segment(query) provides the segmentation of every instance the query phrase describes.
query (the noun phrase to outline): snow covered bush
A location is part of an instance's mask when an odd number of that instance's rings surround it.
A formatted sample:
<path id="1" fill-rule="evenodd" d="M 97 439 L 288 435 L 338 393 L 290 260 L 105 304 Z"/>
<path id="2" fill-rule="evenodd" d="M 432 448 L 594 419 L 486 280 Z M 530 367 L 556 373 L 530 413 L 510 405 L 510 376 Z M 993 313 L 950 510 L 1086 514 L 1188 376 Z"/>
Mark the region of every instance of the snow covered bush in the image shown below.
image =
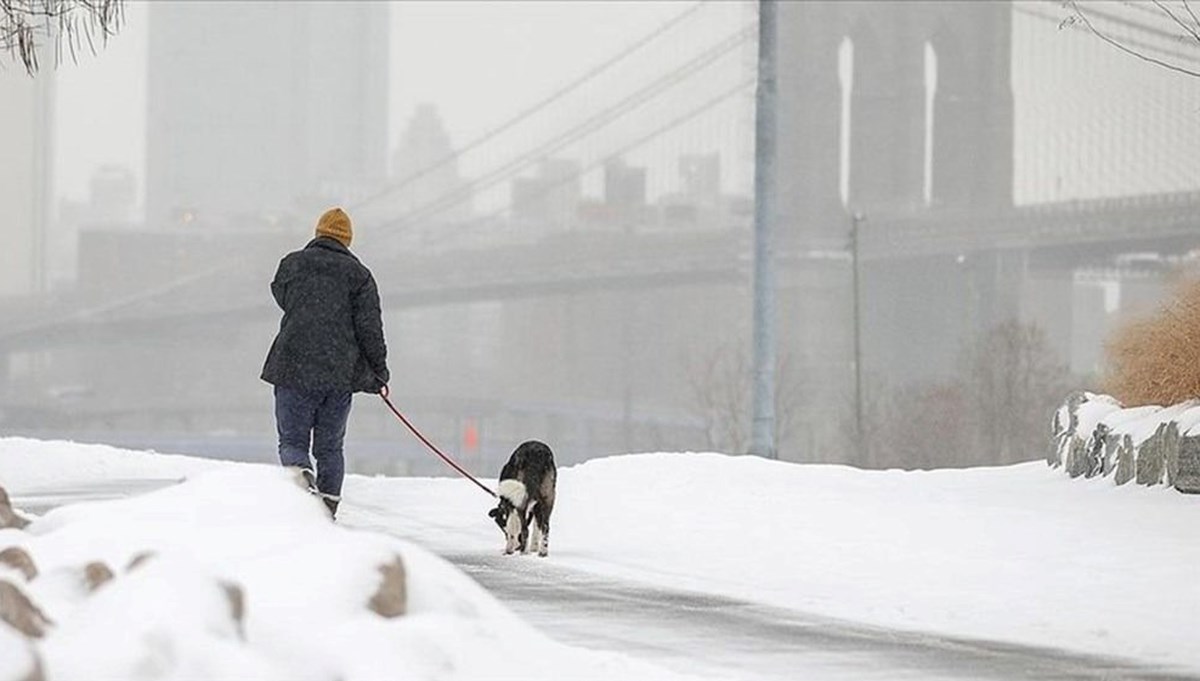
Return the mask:
<path id="1" fill-rule="evenodd" d="M 14 511 L 12 507 L 7 493 L 3 487 L 0 487 L 0 529 L 7 528 L 13 528 L 20 529 L 26 526 L 28 522 Z"/>
<path id="2" fill-rule="evenodd" d="M 1106 371 L 1103 380 L 1103 390 L 1130 407 L 1146 405 L 1169 405 L 1200 397 L 1200 275 L 1179 280 L 1174 289 L 1173 295 L 1152 314 L 1128 320 L 1116 329 L 1105 345 Z"/>

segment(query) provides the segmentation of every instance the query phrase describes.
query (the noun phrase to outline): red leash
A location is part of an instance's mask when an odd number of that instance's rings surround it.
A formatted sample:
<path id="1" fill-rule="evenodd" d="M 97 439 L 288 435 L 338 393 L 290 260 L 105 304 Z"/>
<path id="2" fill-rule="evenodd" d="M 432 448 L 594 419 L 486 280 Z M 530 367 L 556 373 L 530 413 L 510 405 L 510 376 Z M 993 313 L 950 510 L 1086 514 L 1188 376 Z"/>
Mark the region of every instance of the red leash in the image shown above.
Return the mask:
<path id="1" fill-rule="evenodd" d="M 487 487 L 440 450 L 417 430 L 411 423 L 394 405 L 389 398 L 389 390 L 385 384 L 379 394 L 383 401 L 402 423 L 424 444 L 450 466 L 490 495 L 495 498 L 497 494 Z"/>

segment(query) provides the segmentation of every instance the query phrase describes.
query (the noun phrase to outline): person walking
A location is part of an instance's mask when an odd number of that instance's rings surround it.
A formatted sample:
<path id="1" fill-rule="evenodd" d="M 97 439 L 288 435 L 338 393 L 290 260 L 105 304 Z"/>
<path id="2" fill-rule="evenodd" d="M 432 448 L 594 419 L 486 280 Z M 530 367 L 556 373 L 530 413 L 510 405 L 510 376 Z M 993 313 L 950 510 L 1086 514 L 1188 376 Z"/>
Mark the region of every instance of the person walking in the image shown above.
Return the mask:
<path id="1" fill-rule="evenodd" d="M 274 386 L 275 414 L 278 436 L 278 452 L 282 465 L 299 469 L 312 492 L 322 498 L 332 516 L 336 516 L 344 475 L 343 445 L 353 392 L 381 393 L 389 379 L 378 289 L 372 273 L 349 249 L 353 235 L 351 219 L 341 208 L 332 208 L 320 216 L 313 239 L 303 248 L 282 258 L 270 287 L 274 298 L 283 312 L 279 330 L 268 353 L 260 378 Z"/>

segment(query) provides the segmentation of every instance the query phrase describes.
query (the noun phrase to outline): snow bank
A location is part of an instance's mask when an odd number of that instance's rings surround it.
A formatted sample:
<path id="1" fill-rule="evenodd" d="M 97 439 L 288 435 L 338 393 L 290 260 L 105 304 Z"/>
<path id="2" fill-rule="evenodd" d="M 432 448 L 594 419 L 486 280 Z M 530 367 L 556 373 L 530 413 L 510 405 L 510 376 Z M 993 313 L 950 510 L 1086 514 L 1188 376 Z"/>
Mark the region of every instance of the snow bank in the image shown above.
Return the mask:
<path id="1" fill-rule="evenodd" d="M 1193 538 L 1200 519 L 1198 501 L 1163 488 L 1113 487 L 1109 480 L 1072 481 L 1037 463 L 1009 467 L 919 472 L 865 471 L 841 466 L 801 465 L 712 454 L 649 454 L 602 459 L 560 470 L 549 562 L 553 564 L 670 588 L 704 592 L 882 626 L 1133 657 L 1154 663 L 1200 667 L 1200 654 L 1190 634 L 1200 626 L 1200 612 L 1179 604 L 1200 602 L 1200 584 L 1194 577 L 1200 546 Z M 436 549 L 455 553 L 501 551 L 501 534 L 485 516 L 488 500 L 463 480 L 351 478 L 346 494 L 352 501 L 345 522 L 391 529 Z M 517 557 L 513 568 L 537 572 L 544 563 L 534 557 Z"/>
<path id="2" fill-rule="evenodd" d="M 90 485 L 100 481 L 115 481 L 130 480 L 171 482 L 199 472 L 214 470 L 234 464 L 190 457 L 124 450 L 102 445 L 44 441 L 21 438 L 0 437 L 0 485 L 11 491 L 19 490 L 26 495 L 36 495 L 41 489 L 65 490 L 81 485 Z"/>
<path id="3" fill-rule="evenodd" d="M 1200 564 L 1200 500 L 1163 487 L 1113 486 L 1109 479 L 1071 480 L 1039 463 L 1007 467 L 919 472 L 865 471 L 839 466 L 798 465 L 714 454 L 644 454 L 601 459 L 560 470 L 549 558 L 512 557 L 512 569 L 538 574 L 571 569 L 668 588 L 698 591 L 882 626 L 1115 655 L 1200 670 L 1200 653 L 1190 633 L 1200 629 L 1200 610 L 1180 606 L 1200 601 L 1194 565 Z M 485 514 L 493 502 L 466 480 L 348 477 L 338 525 L 326 522 L 312 500 L 270 467 L 225 466 L 176 486 L 129 500 L 64 507 L 37 520 L 30 532 L 0 531 L 0 546 L 28 546 L 44 572 L 27 587 L 58 624 L 38 648 L 51 678 L 82 678 L 65 650 L 126 657 L 97 660 L 129 678 L 146 678 L 152 670 L 177 670 L 160 678 L 232 673 L 214 660 L 219 656 L 245 675 L 263 678 L 498 678 L 519 649 L 523 678 L 668 678 L 623 659 L 560 647 L 524 626 L 469 579 L 424 549 L 457 554 L 499 554 L 502 534 Z M 378 581 L 377 564 L 399 553 L 409 574 L 409 616 L 384 621 L 362 605 Z M 37 477 L 18 469 L 52 460 L 65 466 L 96 451 L 49 443 L 57 458 L 22 455 L 0 440 L 0 482 Z M 223 616 L 227 600 L 212 584 L 235 583 L 245 591 L 244 641 Z M 118 576 L 92 594 L 79 584 L 82 561 L 106 560 Z M 133 457 L 148 478 L 179 476 L 170 457 Z M 126 561 L 149 546 L 159 554 L 137 570 L 125 571 Z M 84 629 L 113 650 L 88 652 Z M 12 487 L 18 506 L 29 488 Z"/>
<path id="4" fill-rule="evenodd" d="M 0 679 L 9 680 L 23 680 L 29 678 L 34 678 L 34 673 L 39 664 L 29 642 L 25 639 L 14 629 L 0 620 Z"/>
<path id="5" fill-rule="evenodd" d="M 20 572 L 0 566 L 0 578 L 19 585 L 54 624 L 32 647 L 0 622 L 0 679 L 20 679 L 39 655 L 48 680 L 143 679 L 480 679 L 512 676 L 515 663 L 523 679 L 681 678 L 624 657 L 587 652 L 559 645 L 528 627 L 457 569 L 412 543 L 378 533 L 355 530 L 330 522 L 321 504 L 279 467 L 223 464 L 59 443 L 0 440 L 0 485 L 7 485 L 19 502 L 23 494 L 46 490 L 57 474 L 71 486 L 115 475 L 131 479 L 186 480 L 149 493 L 117 501 L 87 502 L 56 508 L 33 522 L 26 531 L 0 530 L 0 550 L 18 545 L 30 554 L 40 573 L 28 583 Z M 379 567 L 401 558 L 407 582 L 407 614 L 386 619 L 367 608 L 382 579 Z M 89 585 L 87 567 L 112 578 Z"/>

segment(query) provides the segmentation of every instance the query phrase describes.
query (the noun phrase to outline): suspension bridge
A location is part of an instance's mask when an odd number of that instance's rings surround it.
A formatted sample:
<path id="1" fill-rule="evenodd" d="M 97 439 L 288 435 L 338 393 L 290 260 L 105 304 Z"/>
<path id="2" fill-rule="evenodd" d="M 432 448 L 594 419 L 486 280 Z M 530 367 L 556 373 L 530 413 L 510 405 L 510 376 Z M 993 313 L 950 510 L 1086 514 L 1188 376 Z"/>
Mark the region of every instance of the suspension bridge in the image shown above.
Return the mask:
<path id="1" fill-rule="evenodd" d="M 385 186 L 356 188 L 349 209 L 359 225 L 356 247 L 377 274 L 401 387 L 452 444 L 464 417 L 485 422 L 485 442 L 501 443 L 533 422 L 552 432 L 582 456 L 615 449 L 704 447 L 712 425 L 697 396 L 730 386 L 697 385 L 684 360 L 738 344 L 748 334 L 753 111 L 757 25 L 754 3 L 697 2 L 472 140 Z M 778 230 L 783 343 L 807 386 L 806 418 L 790 425 L 786 450 L 799 459 L 836 446 L 849 371 L 850 264 L 863 262 L 867 363 L 935 374 L 951 365 L 960 339 L 979 326 L 1029 314 L 1019 282 L 1053 277 L 1133 251 L 1186 252 L 1200 243 L 1200 137 L 1187 117 L 1200 115 L 1200 87 L 1115 53 L 1076 24 L 1064 24 L 1058 3 L 784 3 L 781 14 L 781 212 Z M 86 408 L 21 389 L 35 382 L 81 383 L 101 406 L 90 426 L 154 428 L 138 414 L 192 415 L 206 427 L 236 431 L 257 428 L 265 394 L 253 379 L 277 318 L 265 288 L 278 255 L 297 246 L 297 230 L 238 235 L 242 250 L 232 255 L 179 234 L 165 240 L 161 255 L 177 275 L 115 293 L 96 286 L 15 306 L 0 327 L 0 351 L 9 356 L 4 412 L 63 423 Z M 1200 48 L 1179 42 L 1141 9 L 1098 11 L 1094 21 L 1134 47 L 1189 63 L 1200 61 Z M 850 249 L 851 208 L 867 213 L 856 250 Z M 452 165 L 464 181 L 428 189 L 440 170 Z M 1102 96 L 1109 79 L 1147 97 Z M 127 367 L 148 362 L 163 369 L 150 375 Z M 165 386 L 192 385 L 186 395 L 164 395 Z M 1070 111 L 1081 101 L 1101 102 L 1096 109 Z M 681 157 L 702 159 L 683 174 Z M 1050 315 L 1072 314 L 1065 300 Z"/>

